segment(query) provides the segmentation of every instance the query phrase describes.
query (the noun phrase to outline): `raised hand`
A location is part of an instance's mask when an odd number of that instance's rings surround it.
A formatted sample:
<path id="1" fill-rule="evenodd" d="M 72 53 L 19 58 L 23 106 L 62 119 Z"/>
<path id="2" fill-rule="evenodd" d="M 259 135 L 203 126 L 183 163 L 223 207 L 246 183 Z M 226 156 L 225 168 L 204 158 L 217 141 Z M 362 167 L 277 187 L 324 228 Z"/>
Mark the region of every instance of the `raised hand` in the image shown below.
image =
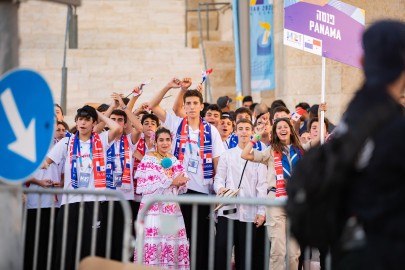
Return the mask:
<path id="1" fill-rule="evenodd" d="M 203 85 L 200 83 L 199 83 L 196 88 L 196 90 L 198 90 L 201 94 L 203 91 Z"/>
<path id="2" fill-rule="evenodd" d="M 262 136 L 265 130 L 265 128 L 264 123 L 260 123 L 262 124 L 257 125 L 254 130 L 256 131 L 254 132 L 260 136 Z"/>
<path id="3" fill-rule="evenodd" d="M 262 114 L 258 120 L 260 119 L 262 123 L 267 123 L 269 121 L 270 117 L 270 113 L 268 112 L 266 113 L 263 114 L 263 116 Z"/>
<path id="4" fill-rule="evenodd" d="M 184 77 L 180 84 L 181 85 L 181 89 L 183 90 L 187 90 L 191 85 L 192 83 L 192 79 L 188 77 L 185 78 Z"/>
<path id="5" fill-rule="evenodd" d="M 121 107 L 125 106 L 124 102 L 123 102 L 121 94 L 114 92 L 110 95 L 112 96 L 110 97 L 114 99 L 116 104 L 116 109 L 117 107 Z"/>
<path id="6" fill-rule="evenodd" d="M 172 88 L 180 88 L 181 86 L 181 81 L 177 78 L 172 78 L 167 85 L 167 87 Z"/>
<path id="7" fill-rule="evenodd" d="M 141 90 L 140 86 L 138 86 L 134 88 L 133 91 L 132 90 L 134 96 L 140 96 L 141 95 L 143 91 Z"/>

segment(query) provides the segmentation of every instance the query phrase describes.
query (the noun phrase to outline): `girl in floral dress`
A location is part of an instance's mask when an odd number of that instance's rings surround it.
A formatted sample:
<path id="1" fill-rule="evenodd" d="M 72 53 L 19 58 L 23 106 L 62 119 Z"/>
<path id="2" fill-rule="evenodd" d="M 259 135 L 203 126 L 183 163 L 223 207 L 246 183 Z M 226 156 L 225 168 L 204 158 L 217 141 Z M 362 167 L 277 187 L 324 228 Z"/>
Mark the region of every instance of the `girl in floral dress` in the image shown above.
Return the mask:
<path id="1" fill-rule="evenodd" d="M 148 211 L 145 217 L 144 224 L 145 232 L 143 264 L 151 265 L 166 269 L 190 269 L 189 256 L 189 245 L 186 233 L 183 216 L 178 203 L 168 202 L 160 202 L 154 204 Z M 183 166 L 170 152 L 172 141 L 171 134 L 169 130 L 165 128 L 161 128 L 156 131 L 155 139 L 156 145 L 156 151 L 147 153 L 143 158 L 137 169 L 135 177 L 138 178 L 137 193 L 142 193 L 142 200 L 140 206 L 140 211 L 144 205 L 144 201 L 153 196 L 168 195 L 175 195 L 187 192 L 187 183 L 188 179 Z M 175 217 L 176 222 L 172 225 L 177 227 L 177 234 L 167 234 L 162 230 L 162 226 L 168 226 L 162 223 L 164 215 Z M 137 260 L 135 249 L 135 263 Z"/>

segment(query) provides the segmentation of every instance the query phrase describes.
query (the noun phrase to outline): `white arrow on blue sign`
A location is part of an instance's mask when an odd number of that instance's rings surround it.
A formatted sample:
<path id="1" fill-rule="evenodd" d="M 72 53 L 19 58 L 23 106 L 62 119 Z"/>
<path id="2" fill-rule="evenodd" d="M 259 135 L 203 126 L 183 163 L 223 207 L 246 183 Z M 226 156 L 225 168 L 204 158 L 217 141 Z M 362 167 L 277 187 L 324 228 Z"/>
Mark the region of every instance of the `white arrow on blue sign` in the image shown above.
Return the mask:
<path id="1" fill-rule="evenodd" d="M 25 180 L 42 165 L 51 144 L 53 138 L 55 118 L 53 97 L 50 88 L 44 78 L 35 71 L 23 69 L 18 69 L 6 73 L 0 80 L 0 179 L 10 183 L 17 183 Z"/>

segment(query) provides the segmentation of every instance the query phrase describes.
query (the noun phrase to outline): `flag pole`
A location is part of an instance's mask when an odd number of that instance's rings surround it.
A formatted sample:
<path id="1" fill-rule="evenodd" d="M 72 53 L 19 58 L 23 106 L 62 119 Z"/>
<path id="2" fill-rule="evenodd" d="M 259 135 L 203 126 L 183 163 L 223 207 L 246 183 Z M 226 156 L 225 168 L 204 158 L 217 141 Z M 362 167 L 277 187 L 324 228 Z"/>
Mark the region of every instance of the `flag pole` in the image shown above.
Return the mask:
<path id="1" fill-rule="evenodd" d="M 323 103 L 325 103 L 325 74 L 326 64 L 325 57 L 322 57 L 322 77 L 321 102 L 320 106 Z M 321 116 L 319 120 L 320 132 L 320 141 L 322 145 L 324 142 L 325 133 L 324 128 L 325 124 L 324 121 L 325 117 L 325 113 L 322 109 L 321 114 Z"/>

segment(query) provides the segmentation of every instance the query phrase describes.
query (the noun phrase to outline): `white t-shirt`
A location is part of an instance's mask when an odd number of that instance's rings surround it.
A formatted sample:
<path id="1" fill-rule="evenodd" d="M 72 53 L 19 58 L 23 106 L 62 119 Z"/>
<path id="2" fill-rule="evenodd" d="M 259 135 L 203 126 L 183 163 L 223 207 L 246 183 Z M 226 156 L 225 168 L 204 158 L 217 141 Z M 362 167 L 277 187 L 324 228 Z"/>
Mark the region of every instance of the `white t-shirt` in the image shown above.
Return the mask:
<path id="1" fill-rule="evenodd" d="M 71 168 L 69 150 L 69 144 L 72 137 L 69 138 L 65 137 L 58 142 L 53 148 L 47 156 L 57 164 L 59 164 L 64 161 L 65 162 L 64 169 L 65 173 L 64 178 L 64 190 L 74 190 L 72 185 L 71 174 Z M 90 139 L 85 142 L 80 140 L 80 151 L 82 156 L 83 168 L 87 168 L 90 164 L 92 168 L 92 161 L 90 158 Z M 67 195 L 63 194 L 62 199 L 61 205 L 68 203 L 73 203 L 81 201 L 81 195 Z M 108 142 L 108 132 L 104 132 L 99 135 L 102 143 L 103 151 L 106 152 L 109 147 L 112 144 Z M 94 177 L 93 170 L 91 170 L 90 179 L 88 188 L 79 188 L 76 190 L 95 190 L 94 183 Z M 83 195 L 83 201 L 96 201 L 96 196 L 92 195 Z M 105 196 L 98 196 L 98 201 L 104 201 L 106 200 Z M 77 164 L 77 169 L 79 175 L 80 172 L 80 166 L 78 161 Z"/>
<path id="2" fill-rule="evenodd" d="M 128 143 L 129 147 L 130 163 L 130 189 L 126 190 L 127 189 L 122 189 L 119 187 L 116 188 L 116 191 L 120 191 L 124 196 L 126 200 L 133 200 L 134 198 L 133 181 L 133 153 L 136 149 L 134 144 L 132 142 L 131 138 L 131 134 L 127 134 Z M 115 169 L 118 170 L 122 171 L 120 157 L 120 140 L 114 140 L 111 144 L 111 148 L 114 144 L 115 150 Z M 115 201 L 119 200 L 120 199 L 116 197 L 110 198 Z M 107 151 L 105 151 L 105 160 L 107 160 Z M 101 134 L 108 132 L 106 131 L 102 133 Z"/>
<path id="3" fill-rule="evenodd" d="M 32 177 L 41 180 L 51 180 L 54 182 L 60 182 L 63 171 L 64 162 L 62 162 L 58 165 L 53 163 L 46 169 L 39 169 L 33 173 Z M 43 194 L 41 197 L 41 203 L 40 208 L 51 208 L 54 200 L 54 205 L 56 208 L 60 208 L 61 198 L 61 194 L 57 195 Z M 39 202 L 39 195 L 34 193 L 27 193 L 27 209 L 37 209 Z M 27 189 L 34 190 L 44 190 L 41 186 L 31 183 Z"/>
<path id="4" fill-rule="evenodd" d="M 189 126 L 189 133 L 191 145 L 192 152 L 191 154 L 189 144 L 190 143 L 186 142 L 183 165 L 187 172 L 190 179 L 188 189 L 207 194 L 209 194 L 209 185 L 204 185 L 204 177 L 202 164 L 203 160 L 200 156 L 200 150 L 198 144 L 198 140 L 200 133 L 200 129 L 193 130 Z M 217 129 L 213 125 L 209 124 L 211 128 L 212 150 L 212 158 L 219 157 L 225 151 L 221 137 Z M 179 126 L 183 118 L 178 117 L 173 114 L 166 113 L 166 120 L 164 124 L 169 130 L 176 134 Z M 198 165 L 195 173 L 193 173 L 188 170 L 188 166 L 190 159 L 198 161 Z M 176 144 L 176 140 L 177 139 L 173 138 L 172 147 L 172 151 L 174 151 Z M 205 142 L 200 142 L 200 145 L 204 143 Z"/>

